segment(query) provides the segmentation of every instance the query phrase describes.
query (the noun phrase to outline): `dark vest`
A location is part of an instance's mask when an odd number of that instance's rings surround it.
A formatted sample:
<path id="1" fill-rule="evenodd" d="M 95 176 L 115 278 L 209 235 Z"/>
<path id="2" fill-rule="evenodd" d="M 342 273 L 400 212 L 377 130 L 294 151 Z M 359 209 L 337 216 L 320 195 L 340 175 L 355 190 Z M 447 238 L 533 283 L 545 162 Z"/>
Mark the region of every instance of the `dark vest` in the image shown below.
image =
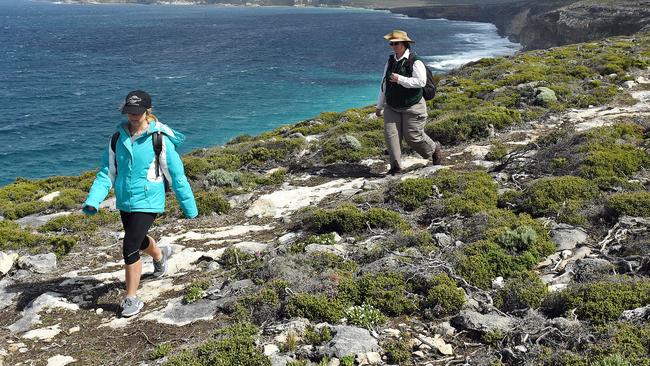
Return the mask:
<path id="1" fill-rule="evenodd" d="M 423 96 L 423 92 L 422 88 L 406 88 L 398 84 L 399 83 L 390 82 L 390 77 L 393 72 L 406 77 L 412 77 L 413 71 L 413 65 L 409 61 L 407 57 L 397 62 L 392 54 L 389 59 L 384 82 L 385 84 L 385 95 L 387 104 L 392 107 L 397 108 L 407 108 L 418 103 Z M 412 56 L 413 63 L 420 58 L 416 55 Z"/>

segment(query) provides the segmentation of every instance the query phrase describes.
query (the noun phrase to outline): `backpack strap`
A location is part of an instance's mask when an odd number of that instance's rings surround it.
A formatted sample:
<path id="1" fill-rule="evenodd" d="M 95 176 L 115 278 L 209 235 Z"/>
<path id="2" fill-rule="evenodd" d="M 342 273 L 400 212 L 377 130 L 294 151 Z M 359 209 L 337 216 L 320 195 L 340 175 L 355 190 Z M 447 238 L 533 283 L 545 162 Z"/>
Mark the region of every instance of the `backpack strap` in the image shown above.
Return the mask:
<path id="1" fill-rule="evenodd" d="M 160 175 L 160 155 L 162 151 L 162 132 L 158 131 L 152 134 L 152 142 L 155 155 L 155 163 L 156 177 L 157 179 Z"/>
<path id="2" fill-rule="evenodd" d="M 120 134 L 119 130 L 118 132 L 116 132 L 112 135 L 111 140 L 110 146 L 112 151 L 113 151 L 114 157 L 115 174 L 117 175 L 117 167 L 116 148 L 117 142 L 119 138 Z"/>

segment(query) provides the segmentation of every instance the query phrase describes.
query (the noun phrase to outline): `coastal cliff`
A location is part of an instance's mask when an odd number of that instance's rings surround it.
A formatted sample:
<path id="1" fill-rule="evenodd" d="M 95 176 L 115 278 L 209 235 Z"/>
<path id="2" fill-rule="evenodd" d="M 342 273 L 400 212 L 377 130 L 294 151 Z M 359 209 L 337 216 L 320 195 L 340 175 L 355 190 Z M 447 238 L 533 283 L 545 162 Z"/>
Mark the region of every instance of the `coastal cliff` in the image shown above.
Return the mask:
<path id="1" fill-rule="evenodd" d="M 522 44 L 526 50 L 538 49 L 599 39 L 610 36 L 634 34 L 650 24 L 650 0 L 594 2 L 596 1 L 577 1 L 565 0 L 544 2 L 528 1 L 518 1 L 498 4 L 440 5 L 417 7 L 398 7 L 389 9 L 393 12 L 421 18 L 441 18 L 492 23 L 496 25 L 500 34 Z"/>

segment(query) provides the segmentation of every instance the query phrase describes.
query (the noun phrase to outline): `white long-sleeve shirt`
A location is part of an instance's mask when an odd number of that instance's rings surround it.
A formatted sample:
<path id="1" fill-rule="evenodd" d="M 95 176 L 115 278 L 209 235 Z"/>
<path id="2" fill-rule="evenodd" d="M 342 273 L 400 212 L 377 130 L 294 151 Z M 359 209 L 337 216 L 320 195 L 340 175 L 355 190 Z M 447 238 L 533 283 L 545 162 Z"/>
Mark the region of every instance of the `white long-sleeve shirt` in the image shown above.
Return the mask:
<path id="1" fill-rule="evenodd" d="M 397 83 L 406 88 L 423 88 L 426 84 L 426 68 L 424 64 L 421 60 L 416 60 L 413 65 L 413 72 L 412 77 L 408 77 L 401 75 L 399 75 Z M 388 66 L 388 62 L 386 62 L 382 76 L 383 76 L 379 92 L 376 108 L 379 109 L 384 109 L 385 101 L 385 91 L 384 80 Z M 392 56 L 396 62 L 406 59 L 410 56 L 410 51 L 408 48 L 399 60 L 394 53 Z"/>

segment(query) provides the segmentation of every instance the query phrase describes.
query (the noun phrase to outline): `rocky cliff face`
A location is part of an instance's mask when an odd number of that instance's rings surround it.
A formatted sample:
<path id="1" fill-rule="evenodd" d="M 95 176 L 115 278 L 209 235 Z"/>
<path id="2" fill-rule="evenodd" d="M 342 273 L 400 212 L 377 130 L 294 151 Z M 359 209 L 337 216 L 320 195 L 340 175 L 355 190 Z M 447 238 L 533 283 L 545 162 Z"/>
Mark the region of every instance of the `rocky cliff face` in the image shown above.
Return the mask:
<path id="1" fill-rule="evenodd" d="M 541 4 L 529 1 L 522 1 L 505 4 L 457 5 L 403 8 L 395 8 L 390 11 L 420 18 L 444 18 L 452 20 L 464 20 L 495 23 L 501 35 L 507 36 L 523 45 L 526 50 L 538 49 L 593 40 L 616 35 L 630 35 L 650 25 L 650 0 L 624 1 L 611 1 L 605 4 L 595 4 L 591 1 L 578 1 L 567 0 L 545 2 Z"/>

